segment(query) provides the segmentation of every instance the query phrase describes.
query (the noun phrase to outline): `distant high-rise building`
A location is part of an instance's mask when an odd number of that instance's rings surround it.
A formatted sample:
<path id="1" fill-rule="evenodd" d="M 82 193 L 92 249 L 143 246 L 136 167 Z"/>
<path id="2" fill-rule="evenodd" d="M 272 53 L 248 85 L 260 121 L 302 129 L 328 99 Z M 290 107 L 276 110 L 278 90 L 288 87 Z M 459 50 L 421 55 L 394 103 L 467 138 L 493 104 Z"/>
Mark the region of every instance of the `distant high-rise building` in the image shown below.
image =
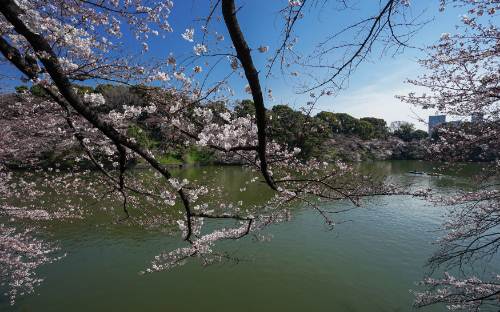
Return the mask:
<path id="1" fill-rule="evenodd" d="M 428 129 L 429 136 L 433 134 L 432 133 L 435 127 L 439 126 L 438 125 L 446 123 L 446 115 L 437 115 L 435 116 L 429 116 Z"/>
<path id="2" fill-rule="evenodd" d="M 474 123 L 482 122 L 484 118 L 484 114 L 480 112 L 476 112 L 471 114 L 471 122 Z"/>

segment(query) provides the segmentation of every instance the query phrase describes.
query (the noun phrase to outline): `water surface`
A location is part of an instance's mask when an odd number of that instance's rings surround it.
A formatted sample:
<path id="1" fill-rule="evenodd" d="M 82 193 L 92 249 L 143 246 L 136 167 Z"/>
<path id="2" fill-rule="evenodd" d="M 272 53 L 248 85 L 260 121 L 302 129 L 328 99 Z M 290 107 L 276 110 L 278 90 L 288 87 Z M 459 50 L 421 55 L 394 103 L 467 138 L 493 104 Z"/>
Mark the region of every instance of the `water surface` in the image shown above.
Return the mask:
<path id="1" fill-rule="evenodd" d="M 426 272 L 425 263 L 436 247 L 433 243 L 442 233 L 436 231 L 441 223 L 444 210 L 419 199 L 403 196 L 383 196 L 365 200 L 363 207 L 334 216 L 338 224 L 332 232 L 324 226 L 322 218 L 313 210 L 297 207 L 290 222 L 271 226 L 265 232 L 274 236 L 270 242 L 258 242 L 249 237 L 239 241 L 221 242 L 217 248 L 238 258 L 240 262 L 229 262 L 203 267 L 196 260 L 170 271 L 146 275 L 139 275 L 153 257 L 161 252 L 183 245 L 178 235 L 172 237 L 160 232 L 113 224 L 87 222 L 54 227 L 54 237 L 69 254 L 61 262 L 44 266 L 39 272 L 45 279 L 35 295 L 20 298 L 12 308 L 3 296 L 0 300 L 0 310 L 7 311 L 299 311 L 411 311 L 413 298 L 410 289 L 417 289 L 416 283 Z M 443 192 L 448 192 L 467 184 L 463 177 L 477 170 L 474 166 L 465 167 L 460 173 L 434 177 L 409 174 L 409 170 L 434 171 L 435 163 L 401 161 L 368 163 L 361 165 L 361 169 L 388 175 L 395 180 L 418 187 L 431 187 Z M 267 194 L 263 186 L 256 186 L 244 192 L 237 191 L 253 172 L 237 167 L 205 167 L 186 169 L 177 173 L 193 179 L 207 175 L 227 187 L 233 199 L 258 200 Z M 336 202 L 330 208 L 340 209 L 350 207 L 348 202 Z M 444 307 L 435 306 L 421 311 L 443 311 Z"/>

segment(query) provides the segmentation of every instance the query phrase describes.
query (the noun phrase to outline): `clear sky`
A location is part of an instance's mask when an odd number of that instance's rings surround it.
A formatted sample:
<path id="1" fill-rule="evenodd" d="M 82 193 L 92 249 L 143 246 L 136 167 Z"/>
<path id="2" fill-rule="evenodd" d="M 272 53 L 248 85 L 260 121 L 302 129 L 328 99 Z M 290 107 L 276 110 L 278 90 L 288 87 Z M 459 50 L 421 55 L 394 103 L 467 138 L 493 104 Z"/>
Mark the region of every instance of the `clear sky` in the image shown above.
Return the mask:
<path id="1" fill-rule="evenodd" d="M 372 116 L 383 118 L 389 123 L 396 120 L 405 120 L 413 122 L 421 129 L 425 129 L 426 125 L 417 123 L 416 115 L 425 118 L 434 112 L 421 110 L 400 102 L 394 96 L 398 94 L 405 94 L 412 90 L 411 86 L 404 83 L 405 78 L 415 78 L 421 71 L 416 61 L 422 54 L 418 49 L 407 49 L 402 53 L 394 55 L 390 53 L 382 55 L 379 45 L 367 61 L 361 64 L 350 78 L 348 87 L 335 97 L 324 97 L 316 104 L 317 112 L 322 110 L 348 113 L 356 117 Z M 298 52 L 306 54 L 328 35 L 375 13 L 379 7 L 379 0 L 356 0 L 351 9 L 338 12 L 332 5 L 320 9 L 305 11 L 305 17 L 296 26 L 299 42 L 296 48 Z M 279 41 L 282 22 L 277 11 L 287 5 L 287 0 L 236 0 L 237 5 L 241 6 L 238 15 L 242 29 L 251 47 L 256 48 L 261 45 L 271 46 L 267 54 L 253 53 L 257 67 L 263 71 L 265 62 Z M 149 41 L 149 51 L 141 57 L 155 59 L 165 59 L 171 51 L 177 56 L 186 55 L 192 52 L 193 43 L 182 40 L 181 33 L 188 27 L 195 27 L 195 43 L 200 41 L 200 23 L 196 24 L 195 19 L 206 15 L 208 6 L 206 0 L 176 0 L 170 20 L 174 32 L 162 37 L 154 38 Z M 454 27 L 459 21 L 460 12 L 454 9 L 447 10 L 443 13 L 438 11 L 439 0 L 412 0 L 410 10 L 414 17 L 423 12 L 420 21 L 431 19 L 413 38 L 410 43 L 415 46 L 423 47 L 436 41 L 443 32 L 454 32 Z M 294 82 L 278 74 L 268 80 L 261 77 L 264 87 L 273 89 L 274 100 L 268 100 L 266 106 L 285 103 L 295 108 L 300 107 L 308 100 L 307 96 L 297 94 Z M 235 98 L 242 99 L 250 97 L 243 91 L 247 81 L 237 77 L 231 80 L 231 84 L 236 93 Z M 138 54 L 141 46 L 126 33 L 123 42 L 128 50 Z M 229 65 L 226 64 L 214 72 L 213 80 L 222 77 L 229 71 Z M 215 29 L 226 37 L 225 45 L 229 44 L 229 37 L 222 23 L 218 23 Z M 12 81 L 0 80 L 2 92 L 13 87 L 16 83 Z M 0 66 L 4 75 L 20 77 L 12 68 Z"/>
<path id="2" fill-rule="evenodd" d="M 414 78 L 422 71 L 416 61 L 424 55 L 417 49 L 407 49 L 402 53 L 394 55 L 390 53 L 381 56 L 381 49 L 376 50 L 366 62 L 362 63 L 350 78 L 348 87 L 335 97 L 324 97 L 316 104 L 317 112 L 322 110 L 348 113 L 356 117 L 372 116 L 383 118 L 389 123 L 396 120 L 404 120 L 413 122 L 420 128 L 426 130 L 427 126 L 417 121 L 417 115 L 425 119 L 435 111 L 425 111 L 401 102 L 394 96 L 398 94 L 406 94 L 415 88 L 403 82 L 408 78 Z M 378 9 L 378 1 L 370 0 L 358 0 L 353 9 L 337 13 L 331 8 L 327 8 L 321 12 L 306 12 L 306 18 L 297 25 L 297 30 L 299 34 L 299 44 L 297 48 L 306 51 L 329 34 L 334 32 L 343 26 L 358 21 L 360 17 L 372 15 Z M 410 9 L 415 16 L 423 12 L 420 21 L 430 20 L 412 39 L 411 44 L 418 47 L 423 47 L 437 41 L 443 32 L 454 32 L 455 25 L 459 22 L 460 11 L 452 9 L 439 12 L 439 0 L 413 0 Z M 257 45 L 261 42 L 272 47 L 275 42 L 281 26 L 276 20 L 276 10 L 265 8 L 265 4 L 273 1 L 240 1 L 247 4 L 241 9 L 240 17 L 243 28 L 248 30 L 249 41 Z M 288 103 L 293 107 L 301 106 L 306 101 L 307 97 L 297 95 L 291 83 L 287 83 L 286 79 L 276 79 L 266 83 L 272 87 L 275 100 L 268 104 Z"/>

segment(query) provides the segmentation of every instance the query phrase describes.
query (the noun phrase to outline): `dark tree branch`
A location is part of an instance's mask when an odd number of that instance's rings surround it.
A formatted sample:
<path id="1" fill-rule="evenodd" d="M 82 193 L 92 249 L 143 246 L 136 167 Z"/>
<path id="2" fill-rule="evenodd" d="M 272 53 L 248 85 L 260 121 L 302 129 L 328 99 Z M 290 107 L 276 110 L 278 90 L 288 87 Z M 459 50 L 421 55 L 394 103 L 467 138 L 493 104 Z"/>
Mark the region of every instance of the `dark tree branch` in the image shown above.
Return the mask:
<path id="1" fill-rule="evenodd" d="M 260 164 L 260 168 L 266 182 L 273 190 L 278 190 L 268 171 L 268 166 L 266 154 L 266 111 L 261 87 L 259 78 L 259 74 L 254 65 L 250 49 L 244 37 L 239 25 L 236 15 L 236 10 L 234 0 L 222 0 L 222 11 L 226 26 L 230 34 L 231 39 L 236 50 L 238 58 L 242 65 L 251 90 L 256 112 L 255 114 L 258 134 L 258 147 L 257 151 L 259 156 Z"/>
<path id="2" fill-rule="evenodd" d="M 23 12 L 13 0 L 0 0 L 0 11 L 13 26 L 16 31 L 26 39 L 37 54 L 45 56 L 40 58 L 47 72 L 51 77 L 59 91 L 72 108 L 98 129 L 116 145 L 122 145 L 130 149 L 139 155 L 155 169 L 167 180 L 172 177 L 169 171 L 165 167 L 155 160 L 153 156 L 132 140 L 119 132 L 111 125 L 101 119 L 96 112 L 82 102 L 80 98 L 74 91 L 70 81 L 63 71 L 59 63 L 57 56 L 52 49 L 47 41 L 41 36 L 31 31 L 20 18 Z M 191 224 L 191 212 L 188 198 L 182 188 L 178 192 L 186 212 L 188 228 L 188 232 L 185 239 L 189 240 L 192 233 Z M 27 68 L 24 68 L 23 73 L 28 73 Z"/>

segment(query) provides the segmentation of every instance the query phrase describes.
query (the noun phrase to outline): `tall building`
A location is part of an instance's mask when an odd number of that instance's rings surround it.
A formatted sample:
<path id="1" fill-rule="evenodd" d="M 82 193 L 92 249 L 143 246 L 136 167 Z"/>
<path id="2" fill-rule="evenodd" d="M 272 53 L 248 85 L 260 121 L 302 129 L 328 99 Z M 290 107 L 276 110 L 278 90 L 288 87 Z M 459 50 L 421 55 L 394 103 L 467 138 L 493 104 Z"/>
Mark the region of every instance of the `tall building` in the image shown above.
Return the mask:
<path id="1" fill-rule="evenodd" d="M 436 127 L 441 124 L 447 123 L 446 122 L 446 115 L 438 115 L 434 116 L 429 116 L 428 128 L 428 132 L 429 136 L 431 136 L 434 129 Z"/>

